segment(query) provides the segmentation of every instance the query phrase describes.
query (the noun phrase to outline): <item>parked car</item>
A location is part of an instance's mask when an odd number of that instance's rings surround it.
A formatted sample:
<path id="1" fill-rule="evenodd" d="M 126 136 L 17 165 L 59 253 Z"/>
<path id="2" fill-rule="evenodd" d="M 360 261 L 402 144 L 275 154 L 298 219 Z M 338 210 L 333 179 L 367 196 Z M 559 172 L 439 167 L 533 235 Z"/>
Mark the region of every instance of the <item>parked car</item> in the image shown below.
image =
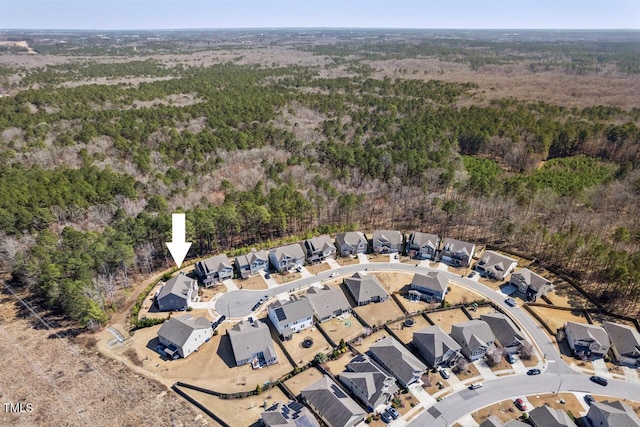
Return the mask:
<path id="1" fill-rule="evenodd" d="M 329 277 L 334 278 L 332 277 L 337 277 L 338 275 L 338 273 L 336 272 L 332 273 L 331 273 Z"/>
<path id="2" fill-rule="evenodd" d="M 387 408 L 387 412 L 391 415 L 393 419 L 398 419 L 400 416 L 399 412 L 394 408 L 390 406 L 391 407 Z"/>
<path id="3" fill-rule="evenodd" d="M 603 386 L 607 386 L 608 385 L 608 381 L 606 379 L 599 376 L 592 376 L 591 375 L 590 380 L 598 384 Z"/>
<path id="4" fill-rule="evenodd" d="M 469 387 L 470 390 L 474 390 L 482 387 L 484 385 L 480 382 L 473 382 Z"/>
<path id="5" fill-rule="evenodd" d="M 393 420 L 392 416 L 386 411 L 382 411 L 380 415 L 383 422 L 388 424 L 389 423 Z"/>
<path id="6" fill-rule="evenodd" d="M 515 307 L 517 305 L 516 301 L 512 298 L 507 298 L 505 301 L 506 304 L 512 307 Z"/>
<path id="7" fill-rule="evenodd" d="M 258 302 L 253 306 L 251 311 L 255 311 L 262 305 L 260 304 L 262 303 Z"/>
<path id="8" fill-rule="evenodd" d="M 584 397 L 585 402 L 590 406 L 596 400 L 593 397 L 593 396 L 586 394 Z"/>
<path id="9" fill-rule="evenodd" d="M 265 279 L 271 279 L 271 275 L 269 273 L 265 273 Z"/>
<path id="10" fill-rule="evenodd" d="M 514 355 L 509 353 L 507 353 L 505 357 L 508 362 L 508 363 L 512 364 L 516 362 Z"/>
<path id="11" fill-rule="evenodd" d="M 448 379 L 450 378 L 450 374 L 444 369 L 440 369 L 439 372 L 443 379 Z"/>
<path id="12" fill-rule="evenodd" d="M 300 273 L 301 271 L 302 273 L 302 268 L 301 266 L 297 266 L 295 270 Z"/>
<path id="13" fill-rule="evenodd" d="M 471 278 L 473 278 L 477 276 L 479 274 L 475 271 L 473 271 L 466 277 Z"/>
<path id="14" fill-rule="evenodd" d="M 527 411 L 527 407 L 523 400 L 521 398 L 517 398 L 514 403 L 517 408 L 523 411 Z"/>
<path id="15" fill-rule="evenodd" d="M 531 369 L 527 371 L 527 375 L 538 375 L 542 372 L 538 369 Z"/>

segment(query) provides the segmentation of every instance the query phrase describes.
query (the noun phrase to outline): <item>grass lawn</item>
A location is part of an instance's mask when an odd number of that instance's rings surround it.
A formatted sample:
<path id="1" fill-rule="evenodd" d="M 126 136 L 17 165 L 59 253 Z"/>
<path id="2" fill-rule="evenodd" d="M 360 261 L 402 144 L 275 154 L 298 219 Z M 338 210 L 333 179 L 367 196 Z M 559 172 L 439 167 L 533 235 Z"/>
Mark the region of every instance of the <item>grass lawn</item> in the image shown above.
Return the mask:
<path id="1" fill-rule="evenodd" d="M 277 282 L 277 283 L 281 285 L 284 284 L 297 280 L 301 278 L 301 274 L 297 272 L 290 272 L 286 274 L 279 274 L 275 273 L 270 276 Z"/>
<path id="2" fill-rule="evenodd" d="M 527 400 L 531 403 L 532 407 L 537 407 L 545 405 L 545 404 L 555 409 L 560 409 L 564 411 L 570 411 L 577 417 L 579 417 L 580 412 L 586 412 L 576 396 L 571 393 L 561 393 L 557 395 L 550 394 L 527 396 Z M 560 400 L 565 400 L 564 404 L 560 403 Z"/>
<path id="3" fill-rule="evenodd" d="M 481 409 L 471 414 L 474 420 L 480 424 L 484 422 L 489 416 L 493 415 L 500 419 L 502 423 L 517 419 L 521 416 L 522 412 L 516 408 L 512 400 L 505 400 Z"/>
<path id="4" fill-rule="evenodd" d="M 451 334 L 451 325 L 458 323 L 468 321 L 469 319 L 463 311 L 459 308 L 455 308 L 453 309 L 445 310 L 433 313 L 428 314 L 428 316 L 434 324 L 439 325 L 447 334 Z"/>
<path id="5" fill-rule="evenodd" d="M 356 318 L 351 315 L 344 320 L 340 320 L 336 318 L 324 322 L 320 325 L 327 334 L 337 345 L 341 339 L 348 341 L 363 333 L 365 328 Z"/>
<path id="6" fill-rule="evenodd" d="M 369 254 L 367 256 L 370 262 L 389 262 L 390 260 L 390 255 L 388 254 Z M 392 254 L 391 257 L 395 256 L 395 254 Z"/>
<path id="7" fill-rule="evenodd" d="M 554 286 L 554 290 L 546 295 L 553 304 L 562 307 L 585 308 L 594 308 L 594 305 L 585 298 L 572 286 L 568 283 L 554 276 L 553 280 Z"/>
<path id="8" fill-rule="evenodd" d="M 299 366 L 303 366 L 312 360 L 318 352 L 327 353 L 331 351 L 331 346 L 316 327 L 311 327 L 293 335 L 292 339 L 283 342 L 285 348 L 291 357 Z M 311 338 L 314 344 L 309 348 L 303 348 L 302 343 L 306 338 Z"/>
<path id="9" fill-rule="evenodd" d="M 389 298 L 386 302 L 373 303 L 363 306 L 355 307 L 353 310 L 367 322 L 371 327 L 384 325 L 388 321 L 396 319 L 403 316 L 403 312 L 393 299 Z"/>
<path id="10" fill-rule="evenodd" d="M 538 363 L 538 359 L 536 355 L 534 355 L 536 354 L 532 355 L 530 359 L 526 359 L 520 358 L 525 367 L 531 368 L 535 367 Z"/>
<path id="11" fill-rule="evenodd" d="M 494 365 L 495 366 L 490 366 L 491 371 L 496 372 L 498 371 L 511 370 L 511 373 L 514 373 L 512 366 L 507 361 L 504 356 L 503 356 L 498 364 Z"/>
<path id="12" fill-rule="evenodd" d="M 257 275 L 244 279 L 236 279 L 236 283 L 238 287 L 242 289 L 255 290 L 267 289 L 268 287 L 265 281 L 261 275 Z"/>
<path id="13" fill-rule="evenodd" d="M 296 396 L 300 395 L 301 390 L 317 380 L 322 377 L 322 373 L 315 368 L 310 368 L 298 374 L 284 382 L 287 388 Z"/>
<path id="14" fill-rule="evenodd" d="M 409 285 L 414 275 L 408 273 L 388 272 L 380 272 L 375 274 L 383 286 L 386 291 L 390 294 L 401 290 L 406 287 L 405 291 L 409 289 Z"/>
<path id="15" fill-rule="evenodd" d="M 430 303 L 423 301 L 412 301 L 401 295 L 397 296 L 405 310 L 409 313 L 415 313 L 430 309 L 435 309 L 441 305 L 437 303 Z"/>
<path id="16" fill-rule="evenodd" d="M 422 376 L 424 384 L 423 387 L 426 392 L 432 395 L 440 391 L 441 389 L 437 384 L 440 383 L 442 384 L 442 389 L 449 387 L 448 381 L 443 378 L 439 373 L 433 373 L 430 369 L 427 373 Z M 430 386 L 426 387 L 424 385 L 428 384 L 426 377 L 428 377 Z"/>
<path id="17" fill-rule="evenodd" d="M 466 305 L 473 301 L 486 300 L 481 295 L 474 292 L 465 287 L 463 287 L 452 282 L 450 282 L 448 286 L 452 289 L 445 294 L 445 300 L 452 305 L 457 305 L 461 304 Z"/>
<path id="18" fill-rule="evenodd" d="M 543 307 L 535 306 L 531 306 L 534 312 L 539 315 L 543 319 L 545 319 L 550 328 L 554 331 L 560 328 L 564 327 L 565 323 L 568 321 L 587 324 L 588 321 L 580 309 L 570 311 L 552 308 L 552 306 Z"/>
<path id="19" fill-rule="evenodd" d="M 420 260 L 413 259 L 407 256 L 400 256 L 400 258 L 399 259 L 401 263 L 409 264 L 414 266 L 419 265 L 420 261 Z"/>
<path id="20" fill-rule="evenodd" d="M 341 266 L 345 266 L 349 265 L 358 264 L 359 262 L 358 258 L 356 257 L 351 258 L 349 257 L 340 257 L 336 258 L 336 260 Z"/>
<path id="21" fill-rule="evenodd" d="M 409 327 L 404 326 L 403 320 L 390 324 L 389 327 L 398 337 L 403 343 L 408 344 L 412 341 L 414 332 L 418 331 L 427 327 L 431 326 L 424 317 L 420 315 L 417 315 L 412 317 L 414 324 L 413 326 Z"/>
<path id="22" fill-rule="evenodd" d="M 480 319 L 480 316 L 488 314 L 493 313 L 496 311 L 492 306 L 482 306 L 480 307 L 476 307 L 474 311 L 473 307 L 468 309 L 470 313 L 474 319 Z"/>
<path id="23" fill-rule="evenodd" d="M 479 376 L 480 376 L 480 374 L 476 367 L 471 363 L 469 363 L 466 369 L 462 372 L 460 372 L 454 373 L 460 381 L 465 381 L 472 378 Z"/>
<path id="24" fill-rule="evenodd" d="M 331 268 L 328 263 L 324 262 L 313 265 L 305 267 L 309 273 L 314 274 L 314 275 L 324 271 L 330 270 Z"/>
<path id="25" fill-rule="evenodd" d="M 361 340 L 357 340 L 353 344 L 356 350 L 362 353 L 366 353 L 372 345 L 390 335 L 383 329 L 382 329 L 366 337 Z"/>
<path id="26" fill-rule="evenodd" d="M 336 376 L 345 370 L 347 364 L 357 355 L 350 352 L 346 352 L 339 358 L 335 360 L 329 360 L 322 365 L 332 374 Z"/>

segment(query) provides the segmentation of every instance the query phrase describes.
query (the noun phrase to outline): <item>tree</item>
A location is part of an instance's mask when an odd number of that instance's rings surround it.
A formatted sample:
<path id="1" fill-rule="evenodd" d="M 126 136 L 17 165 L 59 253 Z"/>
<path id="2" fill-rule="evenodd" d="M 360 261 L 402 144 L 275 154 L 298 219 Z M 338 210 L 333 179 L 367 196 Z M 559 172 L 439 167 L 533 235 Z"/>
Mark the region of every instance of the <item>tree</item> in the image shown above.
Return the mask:
<path id="1" fill-rule="evenodd" d="M 317 364 L 321 364 L 326 362 L 327 358 L 326 354 L 321 352 L 319 352 L 314 356 L 314 360 Z"/>

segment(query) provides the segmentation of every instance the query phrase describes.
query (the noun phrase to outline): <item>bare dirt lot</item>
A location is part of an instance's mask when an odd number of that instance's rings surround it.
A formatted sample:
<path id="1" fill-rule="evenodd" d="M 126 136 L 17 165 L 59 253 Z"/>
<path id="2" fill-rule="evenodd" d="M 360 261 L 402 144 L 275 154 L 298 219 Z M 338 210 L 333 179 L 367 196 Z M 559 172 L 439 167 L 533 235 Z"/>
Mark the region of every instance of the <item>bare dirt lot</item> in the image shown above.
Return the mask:
<path id="1" fill-rule="evenodd" d="M 321 324 L 322 328 L 333 341 L 337 344 L 339 343 L 341 339 L 348 341 L 363 333 L 365 328 L 356 318 L 349 314 L 349 317 L 343 320 L 335 318 Z"/>
<path id="2" fill-rule="evenodd" d="M 568 283 L 563 281 L 554 281 L 554 290 L 545 296 L 555 305 L 562 307 L 587 308 L 594 308 L 594 305 L 589 301 L 572 286 Z"/>
<path id="3" fill-rule="evenodd" d="M 474 319 L 479 319 L 481 315 L 484 315 L 492 313 L 496 311 L 492 306 L 479 306 L 481 307 L 476 307 L 475 310 L 473 308 L 469 308 L 470 313 Z"/>
<path id="4" fill-rule="evenodd" d="M 450 282 L 449 285 L 450 289 L 445 296 L 445 300 L 452 305 L 464 304 L 465 305 L 470 303 L 473 301 L 479 301 L 485 299 L 481 295 L 472 291 L 465 287 L 463 287 L 452 282 Z"/>
<path id="5" fill-rule="evenodd" d="M 411 282 L 413 275 L 408 273 L 385 272 L 381 272 L 375 274 L 385 289 L 389 293 L 400 291 L 403 287 L 408 286 Z"/>
<path id="6" fill-rule="evenodd" d="M 318 352 L 327 353 L 331 351 L 331 346 L 315 326 L 302 331 L 293 335 L 292 339 L 283 342 L 284 346 L 291 357 L 299 366 L 303 366 L 312 360 Z M 303 348 L 301 343 L 309 337 L 313 342 L 313 345 L 308 348 Z"/>
<path id="7" fill-rule="evenodd" d="M 589 323 L 581 310 L 575 310 L 569 311 L 565 310 L 555 309 L 551 306 L 547 307 L 532 306 L 531 308 L 543 319 L 545 319 L 550 328 L 555 331 L 557 329 L 562 328 L 567 321 L 570 321 L 580 323 Z"/>
<path id="8" fill-rule="evenodd" d="M 297 280 L 301 278 L 301 274 L 297 272 L 290 272 L 286 274 L 277 274 L 275 273 L 270 276 L 277 282 L 277 283 L 281 285 Z"/>
<path id="9" fill-rule="evenodd" d="M 446 310 L 428 314 L 428 316 L 435 324 L 440 326 L 443 330 L 445 332 L 449 334 L 451 331 L 451 325 L 458 323 L 468 321 L 469 319 L 463 311 L 458 308 Z"/>
<path id="10" fill-rule="evenodd" d="M 372 327 L 376 326 L 380 326 L 386 323 L 387 321 L 396 319 L 403 316 L 403 312 L 393 299 L 389 298 L 387 301 L 378 303 L 373 303 L 363 306 L 355 307 L 353 310 L 364 319 L 364 321 Z"/>
<path id="11" fill-rule="evenodd" d="M 505 423 L 511 420 L 517 419 L 521 416 L 522 412 L 516 408 L 512 400 L 505 400 L 481 409 L 471 414 L 474 420 L 480 424 L 484 422 L 489 416 L 493 415 L 500 419 L 501 423 Z"/>
<path id="12" fill-rule="evenodd" d="M 348 257 L 338 257 L 336 260 L 339 265 L 343 266 L 352 265 L 360 263 L 357 257 L 352 258 Z"/>
<path id="13" fill-rule="evenodd" d="M 305 268 L 312 274 L 317 274 L 324 271 L 330 270 L 332 268 L 326 262 L 322 262 L 314 265 L 308 266 Z"/>
<path id="14" fill-rule="evenodd" d="M 268 287 L 265 281 L 261 275 L 257 275 L 244 279 L 236 279 L 235 281 L 238 287 L 242 289 L 255 290 L 267 289 Z"/>
<path id="15" fill-rule="evenodd" d="M 577 418 L 581 412 L 586 413 L 583 407 L 574 394 L 570 393 L 560 393 L 557 395 L 551 394 L 531 396 L 527 396 L 527 400 L 531 403 L 532 407 L 537 407 L 545 405 L 545 404 L 555 409 L 560 409 L 564 411 L 571 411 Z M 566 403 L 559 403 L 562 399 Z"/>
<path id="16" fill-rule="evenodd" d="M 355 349 L 361 353 L 365 353 L 369 350 L 372 345 L 386 337 L 390 335 L 383 329 L 382 329 L 366 337 L 361 340 L 357 340 L 354 344 Z"/>
<path id="17" fill-rule="evenodd" d="M 389 327 L 403 343 L 408 344 L 412 341 L 414 333 L 424 328 L 431 326 L 427 321 L 422 315 L 417 315 L 410 318 L 414 321 L 414 326 L 408 327 L 404 326 L 404 320 L 396 322 L 389 325 Z"/>
<path id="18" fill-rule="evenodd" d="M 301 390 L 321 378 L 323 374 L 315 368 L 310 368 L 289 379 L 284 383 L 289 390 L 296 396 L 300 395 Z"/>

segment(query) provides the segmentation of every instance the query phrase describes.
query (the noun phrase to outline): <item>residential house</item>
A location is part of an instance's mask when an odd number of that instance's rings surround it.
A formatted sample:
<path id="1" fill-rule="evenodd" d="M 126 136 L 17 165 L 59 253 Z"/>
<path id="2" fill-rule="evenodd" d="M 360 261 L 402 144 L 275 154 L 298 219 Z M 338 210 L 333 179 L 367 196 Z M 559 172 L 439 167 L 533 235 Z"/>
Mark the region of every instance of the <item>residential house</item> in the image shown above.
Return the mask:
<path id="1" fill-rule="evenodd" d="M 389 294 L 385 290 L 379 281 L 376 276 L 357 272 L 349 278 L 344 279 L 344 283 L 346 288 L 351 295 L 358 306 L 366 305 L 372 302 L 384 302 L 389 298 Z"/>
<path id="2" fill-rule="evenodd" d="M 606 356 L 610 348 L 609 336 L 604 328 L 599 326 L 573 322 L 566 322 L 564 330 L 568 344 L 575 355 L 583 358 L 596 359 Z"/>
<path id="3" fill-rule="evenodd" d="M 526 268 L 522 268 L 513 272 L 511 276 L 510 283 L 516 287 L 518 293 L 527 301 L 535 302 L 537 298 L 545 295 L 554 287 L 550 281 Z"/>
<path id="4" fill-rule="evenodd" d="M 156 302 L 160 311 L 183 311 L 187 309 L 190 304 L 198 296 L 198 288 L 197 281 L 181 273 L 168 280 L 162 287 L 156 296 Z"/>
<path id="5" fill-rule="evenodd" d="M 259 251 L 253 249 L 248 254 L 237 256 L 234 261 L 234 264 L 239 276 L 244 279 L 245 279 L 267 269 L 269 262 L 269 257 L 268 252 L 263 250 Z"/>
<path id="6" fill-rule="evenodd" d="M 269 305 L 268 316 L 274 326 L 280 335 L 285 339 L 290 339 L 293 334 L 312 326 L 314 313 L 312 308 L 308 300 L 303 298 L 290 301 L 283 304 L 279 300 L 270 306 Z"/>
<path id="7" fill-rule="evenodd" d="M 593 427 L 640 427 L 640 419 L 636 414 L 633 409 L 626 404 L 620 401 L 608 402 L 610 401 L 605 401 L 601 402 L 593 402 L 589 408 L 587 415 L 587 418 Z"/>
<path id="8" fill-rule="evenodd" d="M 421 381 L 422 374 L 427 370 L 427 366 L 425 365 L 405 348 L 402 344 L 393 337 L 388 336 L 370 346 L 368 354 L 385 369 L 396 377 L 401 386 L 405 388 L 414 383 Z"/>
<path id="9" fill-rule="evenodd" d="M 260 415 L 264 427 L 320 427 L 320 425 L 309 409 L 297 401 L 292 400 L 286 403 L 277 402 Z"/>
<path id="10" fill-rule="evenodd" d="M 634 327 L 616 323 L 604 321 L 603 326 L 609 335 L 612 353 L 617 364 L 633 368 L 640 368 L 640 335 Z"/>
<path id="11" fill-rule="evenodd" d="M 337 234 L 335 240 L 338 253 L 343 256 L 355 255 L 361 253 L 366 253 L 368 248 L 368 240 L 362 232 L 348 232 Z"/>
<path id="12" fill-rule="evenodd" d="M 490 415 L 483 423 L 481 423 L 479 427 L 530 427 L 530 424 L 528 424 L 519 420 L 511 420 L 504 424 L 500 420 L 499 418 L 494 415 Z"/>
<path id="13" fill-rule="evenodd" d="M 188 356 L 211 338 L 213 333 L 210 321 L 203 317 L 194 318 L 188 314 L 172 317 L 163 323 L 158 332 L 158 336 L 160 343 L 166 347 L 165 352 L 170 356 L 178 355 L 184 359 Z"/>
<path id="14" fill-rule="evenodd" d="M 442 245 L 441 260 L 442 261 L 456 267 L 469 267 L 472 258 L 475 252 L 475 245 L 472 243 L 461 241 L 449 238 L 445 238 Z"/>
<path id="15" fill-rule="evenodd" d="M 233 278 L 233 268 L 226 254 L 219 254 L 196 263 L 196 272 L 205 287 L 210 287 L 219 284 L 224 280 Z"/>
<path id="16" fill-rule="evenodd" d="M 486 353 L 489 347 L 494 344 L 495 337 L 488 324 L 484 321 L 475 319 L 459 323 L 452 325 L 451 337 L 460 344 L 462 354 L 472 361 L 482 358 Z"/>
<path id="17" fill-rule="evenodd" d="M 319 322 L 323 322 L 346 313 L 350 313 L 351 307 L 344 293 L 339 288 L 326 285 L 320 288 L 312 286 L 303 297 L 304 298 L 308 299 L 314 312 L 316 318 Z"/>
<path id="18" fill-rule="evenodd" d="M 449 280 L 443 272 L 433 271 L 425 274 L 414 274 L 413 278 L 410 285 L 410 290 L 420 292 L 419 299 L 429 302 L 441 302 L 444 298 L 448 290 Z"/>
<path id="19" fill-rule="evenodd" d="M 418 331 L 414 332 L 412 343 L 414 347 L 427 362 L 431 367 L 442 366 L 454 366 L 458 360 L 462 357 L 461 350 L 461 346 L 438 326 L 434 325 L 422 329 Z"/>
<path id="20" fill-rule="evenodd" d="M 566 412 L 560 409 L 554 409 L 546 405 L 533 408 L 529 413 L 529 422 L 535 427 L 577 427 L 575 424 Z"/>
<path id="21" fill-rule="evenodd" d="M 394 230 L 376 230 L 373 232 L 372 243 L 372 248 L 374 253 L 397 253 L 403 251 L 404 239 L 404 235 L 398 231 Z"/>
<path id="22" fill-rule="evenodd" d="M 491 313 L 480 315 L 480 319 L 488 324 L 496 339 L 500 345 L 507 353 L 512 354 L 518 352 L 526 339 L 522 332 L 514 323 L 511 319 L 504 314 L 499 312 L 495 312 Z"/>
<path id="23" fill-rule="evenodd" d="M 423 260 L 428 259 L 435 259 L 440 239 L 438 235 L 420 232 L 414 232 L 410 234 L 407 244 L 407 252 L 410 257 Z"/>
<path id="24" fill-rule="evenodd" d="M 517 260 L 494 251 L 485 251 L 480 261 L 476 264 L 475 269 L 485 276 L 498 280 L 503 280 L 517 267 Z"/>
<path id="25" fill-rule="evenodd" d="M 272 365 L 278 362 L 277 354 L 272 341 L 268 326 L 264 323 L 257 321 L 250 322 L 243 320 L 237 324 L 232 328 L 227 330 L 227 334 L 230 340 L 237 367 L 251 362 L 254 368 L 258 368 L 267 365 Z"/>
<path id="26" fill-rule="evenodd" d="M 361 402 L 367 407 L 368 412 L 378 412 L 384 409 L 390 402 L 393 396 L 398 390 L 394 377 L 392 376 L 373 361 L 367 355 L 359 355 L 353 359 L 346 367 L 345 371 L 338 375 L 339 381 Z"/>
<path id="27" fill-rule="evenodd" d="M 304 252 L 299 244 L 291 244 L 289 245 L 270 250 L 269 256 L 270 262 L 274 269 L 280 273 L 286 273 L 304 265 L 305 257 Z"/>
<path id="28" fill-rule="evenodd" d="M 322 235 L 324 236 L 315 237 L 305 240 L 302 244 L 307 260 L 311 264 L 321 262 L 329 258 L 335 258 L 336 252 L 336 247 L 333 243 L 328 235 Z"/>
<path id="29" fill-rule="evenodd" d="M 303 399 L 328 427 L 352 427 L 363 425 L 366 412 L 333 381 L 327 374 L 300 391 Z"/>

